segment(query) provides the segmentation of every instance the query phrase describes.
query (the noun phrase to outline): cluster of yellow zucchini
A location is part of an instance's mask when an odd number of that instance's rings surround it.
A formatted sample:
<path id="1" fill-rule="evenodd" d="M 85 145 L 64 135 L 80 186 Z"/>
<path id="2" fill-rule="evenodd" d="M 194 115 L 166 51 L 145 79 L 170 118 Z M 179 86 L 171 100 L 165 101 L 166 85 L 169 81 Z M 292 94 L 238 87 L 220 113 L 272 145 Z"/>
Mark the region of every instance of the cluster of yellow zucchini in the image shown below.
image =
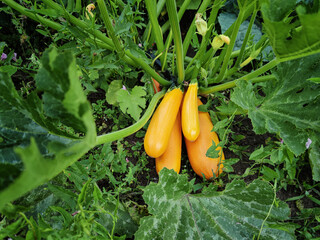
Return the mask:
<path id="1" fill-rule="evenodd" d="M 151 157 L 156 159 L 156 170 L 158 174 L 164 167 L 172 169 L 178 173 L 180 172 L 181 165 L 182 131 L 184 138 L 190 163 L 194 171 L 200 176 L 204 176 L 208 179 L 221 173 L 222 172 L 224 156 L 221 147 L 218 147 L 219 153 L 219 158 L 207 158 L 206 153 L 214 140 L 216 146 L 219 142 L 217 134 L 212 132 L 213 126 L 210 116 L 207 112 L 198 112 L 198 106 L 202 104 L 198 96 L 198 85 L 196 81 L 192 81 L 189 85 L 185 95 L 180 88 L 175 88 L 167 92 L 152 117 L 145 136 L 144 143 L 144 147 L 147 154 Z"/>

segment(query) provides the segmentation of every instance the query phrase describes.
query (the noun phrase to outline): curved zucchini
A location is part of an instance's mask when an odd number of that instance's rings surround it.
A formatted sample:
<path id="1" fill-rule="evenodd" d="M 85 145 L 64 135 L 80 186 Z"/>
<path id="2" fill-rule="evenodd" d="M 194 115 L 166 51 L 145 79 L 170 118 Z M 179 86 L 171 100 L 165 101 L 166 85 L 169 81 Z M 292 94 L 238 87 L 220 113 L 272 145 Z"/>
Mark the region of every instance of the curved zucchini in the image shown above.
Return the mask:
<path id="1" fill-rule="evenodd" d="M 167 148 L 163 154 L 160 157 L 156 158 L 156 170 L 158 174 L 164 168 L 172 169 L 178 173 L 180 172 L 181 162 L 181 155 L 182 139 L 181 124 L 181 120 L 180 111 L 179 111 L 176 118 L 170 137 L 169 142 Z"/>
<path id="2" fill-rule="evenodd" d="M 144 147 L 147 154 L 151 157 L 156 158 L 161 156 L 165 151 L 168 145 L 169 140 L 170 136 L 172 130 L 179 110 L 183 94 L 180 88 L 176 88 L 168 92 L 167 92 L 154 114 L 151 120 L 146 133 L 144 141 Z"/>
<path id="3" fill-rule="evenodd" d="M 223 165 L 223 161 L 225 160 L 224 154 L 220 146 L 216 149 L 220 151 L 219 158 L 210 158 L 205 155 L 207 151 L 212 144 L 212 141 L 214 141 L 216 145 L 220 142 L 217 134 L 215 132 L 211 132 L 213 128 L 213 124 L 212 124 L 210 116 L 207 112 L 199 112 L 200 133 L 196 141 L 192 142 L 187 139 L 185 139 L 188 155 L 189 160 L 192 167 L 196 174 L 202 177 L 202 173 L 208 179 L 213 177 L 214 175 L 217 176 L 222 172 Z M 202 103 L 198 98 L 198 105 L 202 105 Z"/>

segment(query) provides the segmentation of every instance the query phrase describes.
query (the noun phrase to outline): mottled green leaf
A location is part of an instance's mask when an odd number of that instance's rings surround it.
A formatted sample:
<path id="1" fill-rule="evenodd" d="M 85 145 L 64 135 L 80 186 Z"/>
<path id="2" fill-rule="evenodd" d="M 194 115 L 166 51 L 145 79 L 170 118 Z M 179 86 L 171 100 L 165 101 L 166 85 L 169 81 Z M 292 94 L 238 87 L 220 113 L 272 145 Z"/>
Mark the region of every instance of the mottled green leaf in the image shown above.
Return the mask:
<path id="1" fill-rule="evenodd" d="M 320 146 L 319 142 L 315 142 L 312 146 L 309 152 L 309 154 L 310 164 L 312 169 L 313 175 L 313 179 L 316 181 L 320 181 Z"/>
<path id="2" fill-rule="evenodd" d="M 0 170 L 11 174 L 0 175 L 0 211 L 6 203 L 15 199 L 32 189 L 48 181 L 74 162 L 95 145 L 96 133 L 94 120 L 92 116 L 90 105 L 83 92 L 79 78 L 79 72 L 71 52 L 59 52 L 54 48 L 50 48 L 43 55 L 42 66 L 35 78 L 37 89 L 24 98 L 18 94 L 9 76 L 5 73 L 0 73 L 0 138 Z M 73 133 L 74 129 L 83 131 L 84 138 L 79 138 Z"/>
<path id="3" fill-rule="evenodd" d="M 283 201 L 273 206 L 274 192 L 272 186 L 266 182 L 257 180 L 246 186 L 243 181 L 234 181 L 226 186 L 226 190 L 219 192 L 209 187 L 205 192 L 198 194 L 191 194 L 192 186 L 186 175 L 178 175 L 173 170 L 163 169 L 160 173 L 159 183 L 152 183 L 145 188 L 143 196 L 145 201 L 148 205 L 150 216 L 142 218 L 139 228 L 135 235 L 135 239 L 168 239 L 233 239 L 237 240 L 248 239 L 252 239 L 260 234 L 260 239 L 295 239 L 294 234 L 294 229 L 286 228 L 285 224 L 282 229 L 277 229 L 278 223 L 286 220 L 289 216 L 290 212 L 288 207 Z M 264 220 L 266 220 L 264 226 L 262 227 Z"/>
<path id="4" fill-rule="evenodd" d="M 245 81 L 239 81 L 230 99 L 244 109 L 248 111 L 248 115 L 252 122 L 254 130 L 258 135 L 267 132 L 279 134 L 280 136 L 294 154 L 299 155 L 307 150 L 306 145 L 309 137 L 314 143 L 320 134 L 311 134 L 320 132 L 320 89 L 319 85 L 306 80 L 320 75 L 320 55 L 315 55 L 305 58 L 280 64 L 277 68 L 274 73 L 277 79 L 275 82 L 268 82 L 261 85 L 263 91 L 266 96 L 256 93 L 256 89 L 252 84 Z"/>

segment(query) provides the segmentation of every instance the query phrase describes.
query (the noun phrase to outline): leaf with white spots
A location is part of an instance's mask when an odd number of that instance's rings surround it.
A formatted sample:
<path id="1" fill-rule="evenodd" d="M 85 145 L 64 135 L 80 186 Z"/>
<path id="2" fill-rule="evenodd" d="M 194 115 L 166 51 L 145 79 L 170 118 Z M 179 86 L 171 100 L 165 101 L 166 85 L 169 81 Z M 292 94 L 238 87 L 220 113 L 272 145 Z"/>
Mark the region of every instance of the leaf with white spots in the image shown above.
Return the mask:
<path id="1" fill-rule="evenodd" d="M 316 76 L 320 76 L 320 55 L 319 54 L 289 62 L 281 63 L 274 72 L 277 81 L 258 84 L 254 86 L 250 83 L 245 81 L 239 81 L 234 91 L 231 96 L 232 101 L 244 109 L 248 111 L 248 115 L 252 122 L 254 131 L 258 134 L 262 134 L 267 132 L 279 134 L 288 147 L 295 155 L 299 155 L 306 151 L 310 142 L 316 142 L 320 135 L 320 85 L 307 80 L 308 79 Z M 260 95 L 256 86 L 260 86 Z M 261 96 L 262 91 L 265 96 Z M 311 143 L 310 148 L 313 147 Z"/>
<path id="2" fill-rule="evenodd" d="M 188 177 L 185 175 L 178 175 L 173 171 L 165 168 L 160 173 L 159 183 L 152 183 L 144 189 L 143 197 L 148 206 L 149 211 L 151 215 L 143 218 L 140 223 L 140 226 L 135 235 L 135 239 L 201 239 L 205 240 L 212 239 L 232 239 L 237 240 L 248 239 L 252 239 L 260 234 L 260 239 L 294 239 L 294 229 L 283 222 L 289 217 L 290 212 L 288 206 L 282 202 L 273 205 L 274 193 L 272 186 L 266 182 L 257 180 L 246 186 L 244 182 L 237 180 L 227 185 L 225 190 L 220 192 L 209 188 L 198 194 L 191 194 L 192 188 L 192 183 L 188 182 Z"/>
<path id="3" fill-rule="evenodd" d="M 309 156 L 311 168 L 312 168 L 313 178 L 316 181 L 320 181 L 320 142 L 318 141 L 310 144 Z"/>

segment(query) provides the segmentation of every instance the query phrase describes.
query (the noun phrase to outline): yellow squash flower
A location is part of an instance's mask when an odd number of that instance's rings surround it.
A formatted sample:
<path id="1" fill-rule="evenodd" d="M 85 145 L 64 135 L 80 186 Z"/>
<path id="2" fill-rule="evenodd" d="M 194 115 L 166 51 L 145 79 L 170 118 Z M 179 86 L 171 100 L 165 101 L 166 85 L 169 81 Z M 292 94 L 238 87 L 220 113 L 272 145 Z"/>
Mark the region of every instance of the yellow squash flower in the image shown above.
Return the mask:
<path id="1" fill-rule="evenodd" d="M 89 13 L 92 18 L 94 16 L 92 12 L 92 10 L 96 9 L 95 8 L 95 5 L 91 3 L 92 4 L 87 5 L 86 10 L 86 18 L 89 19 L 90 19 L 87 13 Z"/>

